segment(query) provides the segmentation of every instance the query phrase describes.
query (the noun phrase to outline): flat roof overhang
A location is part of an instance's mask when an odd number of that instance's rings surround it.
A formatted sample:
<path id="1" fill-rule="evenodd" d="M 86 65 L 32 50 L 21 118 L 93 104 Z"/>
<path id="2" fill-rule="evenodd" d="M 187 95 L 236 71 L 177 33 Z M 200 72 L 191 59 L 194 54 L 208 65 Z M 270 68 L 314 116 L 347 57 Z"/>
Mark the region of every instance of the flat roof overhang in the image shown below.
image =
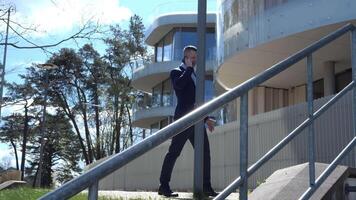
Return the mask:
<path id="1" fill-rule="evenodd" d="M 145 34 L 146 35 L 145 40 L 146 44 L 153 46 L 160 40 L 171 30 L 176 27 L 196 27 L 197 25 L 197 14 L 195 13 L 172 13 L 170 14 L 158 16 L 148 28 Z M 207 27 L 215 27 L 216 19 L 216 14 L 214 13 L 207 13 L 206 20 L 207 18 Z"/>
<path id="2" fill-rule="evenodd" d="M 239 51 L 228 58 L 219 66 L 216 75 L 218 83 L 227 90 L 238 85 L 269 68 L 273 65 L 285 59 L 316 41 L 320 39 L 324 36 L 334 31 L 344 25 L 351 21 L 320 27 L 315 29 L 302 32 L 264 43 L 255 47 Z M 335 61 L 335 74 L 350 67 L 351 63 L 350 38 L 350 34 L 348 33 L 318 50 L 312 55 L 313 59 L 313 77 L 315 81 L 323 77 L 323 67 L 325 62 L 330 61 Z M 262 85 L 279 88 L 288 88 L 304 84 L 306 81 L 306 59 L 303 59 L 278 75 L 266 81 Z M 351 22 L 356 25 L 356 20 Z"/>

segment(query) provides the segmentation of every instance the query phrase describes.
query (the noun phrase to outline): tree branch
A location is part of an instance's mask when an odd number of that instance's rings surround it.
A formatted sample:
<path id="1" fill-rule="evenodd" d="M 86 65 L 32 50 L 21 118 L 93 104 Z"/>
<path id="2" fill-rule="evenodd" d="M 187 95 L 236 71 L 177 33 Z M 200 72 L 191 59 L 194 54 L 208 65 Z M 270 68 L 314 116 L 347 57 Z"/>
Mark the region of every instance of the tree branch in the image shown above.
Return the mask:
<path id="1" fill-rule="evenodd" d="M 8 45 L 18 49 L 34 49 L 38 48 L 43 49 L 43 50 L 49 52 L 44 48 L 48 48 L 57 46 L 65 42 L 70 40 L 83 39 L 97 39 L 90 36 L 94 35 L 92 34 L 99 33 L 97 26 L 94 27 L 96 28 L 91 29 L 89 25 L 89 22 L 87 22 L 79 31 L 69 37 L 52 44 L 44 45 L 38 45 L 26 38 L 21 34 L 16 31 L 13 27 L 9 26 L 10 27 L 12 31 L 14 31 L 16 35 L 17 35 L 27 42 L 28 43 L 29 43 L 34 46 L 20 46 L 15 43 L 7 43 L 7 46 Z M 6 43 L 2 42 L 0 45 L 5 45 Z M 87 32 L 84 31 L 88 30 L 87 31 Z M 96 38 L 99 39 L 101 38 Z"/>

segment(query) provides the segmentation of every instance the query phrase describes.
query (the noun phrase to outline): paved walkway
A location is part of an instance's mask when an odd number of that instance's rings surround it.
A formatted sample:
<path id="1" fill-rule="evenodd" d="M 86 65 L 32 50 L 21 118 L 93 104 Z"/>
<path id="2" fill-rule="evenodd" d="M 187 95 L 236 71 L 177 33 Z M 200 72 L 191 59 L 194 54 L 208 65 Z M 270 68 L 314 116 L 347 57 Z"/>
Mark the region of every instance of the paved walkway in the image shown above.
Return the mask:
<path id="1" fill-rule="evenodd" d="M 175 200 L 188 200 L 193 199 L 193 195 L 192 193 L 182 192 L 178 192 L 179 196 L 180 197 L 172 198 L 166 198 L 157 194 L 157 192 L 134 191 L 133 191 L 99 191 L 99 196 L 105 196 L 111 198 L 116 198 L 125 200 L 134 199 L 140 199 L 159 200 L 166 200 L 170 199 Z M 233 193 L 227 198 L 225 199 L 232 200 L 237 200 L 238 198 L 238 193 Z M 208 198 L 211 199 L 213 198 Z"/>

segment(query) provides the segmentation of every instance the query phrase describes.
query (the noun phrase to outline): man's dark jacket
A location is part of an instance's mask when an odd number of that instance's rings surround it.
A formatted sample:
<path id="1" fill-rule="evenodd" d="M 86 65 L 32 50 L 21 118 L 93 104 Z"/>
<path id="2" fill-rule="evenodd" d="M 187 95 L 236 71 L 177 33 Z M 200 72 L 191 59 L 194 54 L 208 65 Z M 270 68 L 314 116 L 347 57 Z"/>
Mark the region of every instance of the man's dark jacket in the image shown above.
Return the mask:
<path id="1" fill-rule="evenodd" d="M 195 99 L 195 84 L 192 78 L 191 78 L 193 71 L 194 71 L 192 67 L 187 67 L 186 70 L 183 66 L 179 66 L 171 71 L 170 76 L 174 90 L 175 90 L 177 98 L 177 105 L 175 110 L 174 119 L 178 119 L 186 114 L 190 111 L 194 109 Z"/>

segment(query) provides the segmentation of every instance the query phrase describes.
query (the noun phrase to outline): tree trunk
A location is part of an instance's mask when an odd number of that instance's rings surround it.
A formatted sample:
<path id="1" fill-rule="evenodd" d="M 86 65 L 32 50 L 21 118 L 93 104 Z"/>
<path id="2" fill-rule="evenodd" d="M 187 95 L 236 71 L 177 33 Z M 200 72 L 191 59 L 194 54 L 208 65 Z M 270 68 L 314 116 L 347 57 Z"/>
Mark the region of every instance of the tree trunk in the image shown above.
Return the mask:
<path id="1" fill-rule="evenodd" d="M 92 163 L 94 158 L 93 155 L 92 145 L 89 129 L 88 124 L 87 115 L 85 111 L 82 112 L 84 112 L 83 114 L 83 118 L 85 133 L 86 140 L 87 142 L 88 150 L 89 162 Z"/>
<path id="2" fill-rule="evenodd" d="M 10 139 L 11 144 L 14 150 L 15 157 L 16 163 L 16 169 L 19 170 L 19 163 L 18 156 L 17 152 L 16 145 L 13 140 L 14 139 Z"/>
<path id="3" fill-rule="evenodd" d="M 120 145 L 121 125 L 124 111 L 125 105 L 124 103 L 121 103 L 120 107 L 120 111 L 119 116 L 117 120 L 115 125 L 116 127 L 116 140 L 115 153 L 119 153 L 120 151 Z"/>
<path id="4" fill-rule="evenodd" d="M 60 104 L 62 108 L 68 117 L 71 121 L 72 125 L 73 125 L 78 137 L 82 151 L 83 155 L 86 165 L 90 164 L 89 159 L 85 145 L 82 137 L 81 137 L 79 128 L 76 122 L 75 118 L 72 113 L 67 103 L 66 97 L 62 94 L 57 94 L 59 98 L 62 102 L 64 104 Z"/>
<path id="5" fill-rule="evenodd" d="M 131 142 L 130 146 L 133 145 L 133 132 L 132 127 L 131 116 L 130 111 L 127 104 L 126 103 L 126 108 L 128 116 L 129 122 L 129 127 L 130 133 L 129 131 L 130 142 Z"/>
<path id="6" fill-rule="evenodd" d="M 86 102 L 85 94 L 84 93 L 81 89 L 82 88 L 76 87 L 80 106 L 82 112 L 84 127 L 85 131 L 85 135 L 88 149 L 89 162 L 92 163 L 94 159 L 93 148 L 92 150 L 92 145 L 89 128 L 88 123 L 86 108 L 83 104 L 82 102 Z"/>
<path id="7" fill-rule="evenodd" d="M 117 133 L 116 135 L 117 127 L 118 117 L 119 113 L 118 102 L 118 96 L 115 95 L 114 98 L 114 120 L 115 122 L 113 123 L 114 125 L 112 136 L 112 138 L 110 146 L 110 150 L 109 155 L 112 155 L 114 151 L 114 149 L 116 138 L 115 140 Z"/>
<path id="8" fill-rule="evenodd" d="M 50 188 L 52 184 L 53 179 L 52 174 L 52 169 L 51 169 L 53 164 L 52 159 L 54 151 L 53 145 L 51 143 L 47 142 L 44 146 L 45 152 L 44 150 L 43 159 L 43 171 L 41 179 L 41 187 L 44 188 Z"/>
<path id="9" fill-rule="evenodd" d="M 24 125 L 23 136 L 22 147 L 21 170 L 21 180 L 24 180 L 25 167 L 26 155 L 27 137 L 28 133 L 28 123 L 29 119 L 28 115 L 28 111 L 27 102 L 24 107 L 25 109 L 25 116 Z"/>
<path id="10" fill-rule="evenodd" d="M 37 178 L 38 174 L 38 168 L 37 166 L 36 172 L 34 176 L 33 183 L 32 182 L 32 187 L 35 188 L 36 186 L 36 182 L 38 181 L 36 181 L 38 177 Z"/>
<path id="11" fill-rule="evenodd" d="M 98 94 L 96 89 L 96 94 L 94 96 L 94 102 L 95 106 L 94 107 L 95 111 L 95 115 L 96 133 L 96 147 L 97 159 L 103 158 L 102 157 L 101 147 L 100 136 L 100 123 L 99 116 L 100 118 L 99 107 L 99 98 L 97 94 Z"/>

